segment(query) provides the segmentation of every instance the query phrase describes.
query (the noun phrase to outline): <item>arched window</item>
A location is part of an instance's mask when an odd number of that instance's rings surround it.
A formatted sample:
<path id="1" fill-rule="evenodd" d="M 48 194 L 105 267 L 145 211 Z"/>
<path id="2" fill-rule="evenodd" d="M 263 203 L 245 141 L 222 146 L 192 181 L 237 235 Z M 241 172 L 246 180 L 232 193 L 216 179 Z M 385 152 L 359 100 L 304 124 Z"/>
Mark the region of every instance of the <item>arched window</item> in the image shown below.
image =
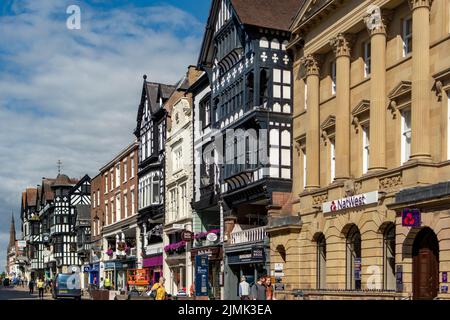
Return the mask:
<path id="1" fill-rule="evenodd" d="M 326 254 L 326 241 L 325 236 L 322 234 L 318 237 L 317 242 L 317 289 L 326 289 L 326 259 L 327 261 Z"/>
<path id="2" fill-rule="evenodd" d="M 384 290 L 396 290 L 395 263 L 395 224 L 390 224 L 386 229 L 384 235 L 384 272 L 383 270 L 384 278 Z"/>
<path id="3" fill-rule="evenodd" d="M 361 235 L 359 230 L 356 225 L 352 225 L 347 235 L 346 244 L 346 285 L 348 290 L 361 290 Z"/>

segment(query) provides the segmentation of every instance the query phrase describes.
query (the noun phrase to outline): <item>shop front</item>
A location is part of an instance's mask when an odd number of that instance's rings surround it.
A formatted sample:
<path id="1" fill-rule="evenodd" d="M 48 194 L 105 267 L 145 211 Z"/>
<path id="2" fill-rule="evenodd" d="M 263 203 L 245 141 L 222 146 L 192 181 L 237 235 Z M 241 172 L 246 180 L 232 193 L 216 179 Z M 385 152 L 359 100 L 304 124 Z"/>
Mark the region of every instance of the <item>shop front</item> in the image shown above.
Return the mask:
<path id="1" fill-rule="evenodd" d="M 143 259 L 143 268 L 149 269 L 149 273 L 151 285 L 159 281 L 160 277 L 164 276 L 163 275 L 163 256 L 162 254 L 160 255 L 156 255 L 149 257 Z"/>
<path id="2" fill-rule="evenodd" d="M 98 263 L 94 263 L 96 264 L 91 264 L 85 265 L 83 269 L 84 273 L 87 277 L 87 283 L 90 285 L 99 285 L 99 276 L 100 264 Z"/>
<path id="3" fill-rule="evenodd" d="M 219 300 L 221 299 L 221 287 L 223 287 L 223 274 L 221 271 L 221 263 L 223 259 L 223 251 L 221 246 L 211 246 L 209 247 L 205 247 L 195 248 L 191 249 L 191 259 L 194 266 L 195 264 L 195 260 L 197 256 L 208 256 L 208 279 L 209 297 L 210 299 Z M 197 279 L 194 273 L 193 278 L 195 283 Z M 193 268 L 194 271 L 197 268 Z"/>
<path id="4" fill-rule="evenodd" d="M 113 261 L 105 262 L 105 279 L 109 279 L 111 283 L 111 289 L 118 291 L 128 291 L 127 282 L 127 269 L 134 269 L 136 265 L 136 260 L 125 260 L 123 261 Z"/>
<path id="5" fill-rule="evenodd" d="M 225 248 L 225 290 L 226 294 L 225 299 L 230 300 L 234 300 L 239 299 L 239 283 L 242 276 L 246 276 L 246 281 L 252 286 L 257 281 L 259 277 L 269 275 L 269 271 L 270 265 L 269 265 L 267 248 L 262 244 L 253 244 L 239 247 L 237 248 Z"/>

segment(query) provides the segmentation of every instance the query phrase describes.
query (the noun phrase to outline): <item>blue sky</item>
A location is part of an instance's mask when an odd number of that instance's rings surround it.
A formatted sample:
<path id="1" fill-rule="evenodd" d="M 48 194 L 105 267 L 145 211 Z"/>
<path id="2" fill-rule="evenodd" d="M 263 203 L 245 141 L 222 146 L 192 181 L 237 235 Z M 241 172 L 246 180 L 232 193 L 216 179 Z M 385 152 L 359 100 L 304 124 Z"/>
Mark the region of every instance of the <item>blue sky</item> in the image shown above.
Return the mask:
<path id="1" fill-rule="evenodd" d="M 4 270 L 11 212 L 19 219 L 21 190 L 39 184 L 42 177 L 54 177 L 57 173 L 57 162 L 59 158 L 63 163 L 63 172 L 72 177 L 81 177 L 86 173 L 95 177 L 99 168 L 134 139 L 132 132 L 134 128 L 143 74 L 148 74 L 150 80 L 173 84 L 182 77 L 188 65 L 196 63 L 211 0 L 136 1 L 64 0 L 1 0 L 0 5 L 0 174 L 2 180 L 0 187 L 0 271 Z M 76 4 L 81 8 L 81 30 L 70 30 L 66 28 L 67 6 Z"/>

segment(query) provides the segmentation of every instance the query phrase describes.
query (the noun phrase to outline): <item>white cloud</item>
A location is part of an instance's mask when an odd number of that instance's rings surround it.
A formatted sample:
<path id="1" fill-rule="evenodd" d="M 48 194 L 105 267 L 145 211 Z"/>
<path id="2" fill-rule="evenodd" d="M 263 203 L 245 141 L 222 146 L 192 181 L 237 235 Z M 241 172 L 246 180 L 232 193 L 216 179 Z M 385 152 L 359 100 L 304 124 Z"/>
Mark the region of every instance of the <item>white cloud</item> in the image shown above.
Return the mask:
<path id="1" fill-rule="evenodd" d="M 86 173 L 94 176 L 102 165 L 134 139 L 133 132 L 142 85 L 142 74 L 147 73 L 151 81 L 174 83 L 182 76 L 189 64 L 195 63 L 201 41 L 202 24 L 191 15 L 176 8 L 164 5 L 141 8 L 130 7 L 120 10 L 114 9 L 100 12 L 86 5 L 82 5 L 82 30 L 66 30 L 66 1 L 50 1 L 15 0 L 9 2 L 16 16 L 0 16 L 0 29 L 2 33 L 0 47 L 0 173 L 2 180 L 0 187 L 0 232 L 8 232 L 11 209 L 18 215 L 21 193 L 24 188 L 38 184 L 43 176 L 56 176 L 56 160 L 63 160 L 63 171 L 71 176 L 80 177 Z M 0 237 L 0 252 L 8 244 Z"/>

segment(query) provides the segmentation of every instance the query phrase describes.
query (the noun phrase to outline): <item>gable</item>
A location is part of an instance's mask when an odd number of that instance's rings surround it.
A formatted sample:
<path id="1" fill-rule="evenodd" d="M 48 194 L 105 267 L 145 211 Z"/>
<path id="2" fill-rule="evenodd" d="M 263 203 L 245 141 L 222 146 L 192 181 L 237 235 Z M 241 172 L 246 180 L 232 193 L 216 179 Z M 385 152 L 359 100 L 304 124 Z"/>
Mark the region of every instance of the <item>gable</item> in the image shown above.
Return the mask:
<path id="1" fill-rule="evenodd" d="M 321 19 L 326 16 L 338 7 L 338 1 L 334 0 L 307 0 L 303 2 L 301 9 L 297 13 L 297 14 L 293 20 L 291 27 L 290 26 L 291 31 L 299 28 L 315 18 L 319 18 Z"/>

